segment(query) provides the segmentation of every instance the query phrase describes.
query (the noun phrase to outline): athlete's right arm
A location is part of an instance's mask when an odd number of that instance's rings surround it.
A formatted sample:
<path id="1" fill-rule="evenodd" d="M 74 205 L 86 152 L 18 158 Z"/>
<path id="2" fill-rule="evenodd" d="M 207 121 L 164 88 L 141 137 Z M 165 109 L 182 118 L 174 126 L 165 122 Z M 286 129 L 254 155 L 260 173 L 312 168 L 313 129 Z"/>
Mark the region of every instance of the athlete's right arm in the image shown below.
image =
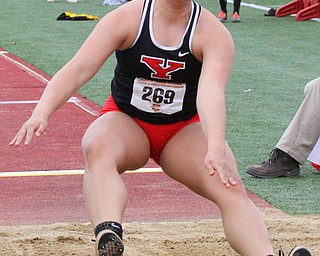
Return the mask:
<path id="1" fill-rule="evenodd" d="M 25 145 L 30 143 L 34 133 L 39 136 L 46 130 L 49 119 L 53 112 L 63 105 L 72 95 L 95 75 L 111 54 L 117 49 L 124 49 L 130 47 L 134 40 L 138 30 L 143 4 L 143 0 L 135 0 L 127 3 L 119 7 L 102 18 L 75 55 L 68 63 L 55 74 L 46 87 L 41 97 L 30 118 L 23 124 L 21 128 L 9 144 L 13 146 L 19 146 L 25 138 Z"/>

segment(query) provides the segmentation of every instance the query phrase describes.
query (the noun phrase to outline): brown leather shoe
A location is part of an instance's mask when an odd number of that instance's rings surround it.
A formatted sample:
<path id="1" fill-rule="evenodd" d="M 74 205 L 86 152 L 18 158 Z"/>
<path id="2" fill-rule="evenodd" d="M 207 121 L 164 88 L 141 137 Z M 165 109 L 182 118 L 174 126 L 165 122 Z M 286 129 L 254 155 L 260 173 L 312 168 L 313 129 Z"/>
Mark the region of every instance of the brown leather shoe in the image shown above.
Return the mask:
<path id="1" fill-rule="evenodd" d="M 248 166 L 246 169 L 247 173 L 255 177 L 261 178 L 265 178 L 288 177 L 298 177 L 300 174 L 300 167 L 298 162 L 289 155 L 279 149 L 275 148 L 275 149 L 271 151 L 269 159 L 261 163 L 262 164 Z"/>

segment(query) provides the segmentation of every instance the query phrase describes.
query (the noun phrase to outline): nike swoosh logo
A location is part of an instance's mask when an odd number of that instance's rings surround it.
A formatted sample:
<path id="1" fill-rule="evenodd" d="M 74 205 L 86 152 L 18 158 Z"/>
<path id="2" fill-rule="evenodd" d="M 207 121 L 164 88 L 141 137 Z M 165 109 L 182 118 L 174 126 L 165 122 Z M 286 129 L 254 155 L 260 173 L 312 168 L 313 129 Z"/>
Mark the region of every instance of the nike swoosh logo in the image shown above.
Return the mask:
<path id="1" fill-rule="evenodd" d="M 179 57 L 182 57 L 189 54 L 189 52 L 186 52 L 182 53 L 181 50 L 178 54 Z"/>
<path id="2" fill-rule="evenodd" d="M 113 223 L 111 223 L 111 226 L 115 228 L 120 229 L 118 226 Z"/>

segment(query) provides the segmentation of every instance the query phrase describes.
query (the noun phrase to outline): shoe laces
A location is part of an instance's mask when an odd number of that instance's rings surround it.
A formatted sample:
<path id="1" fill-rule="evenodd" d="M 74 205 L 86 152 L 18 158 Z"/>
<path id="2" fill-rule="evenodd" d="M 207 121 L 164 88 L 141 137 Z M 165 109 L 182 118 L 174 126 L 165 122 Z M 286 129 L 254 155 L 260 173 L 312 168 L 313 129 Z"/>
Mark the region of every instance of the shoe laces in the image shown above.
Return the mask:
<path id="1" fill-rule="evenodd" d="M 281 151 L 276 148 L 272 150 L 269 155 L 269 159 L 265 160 L 267 161 L 262 162 L 262 164 L 271 164 L 280 160 L 281 152 Z"/>

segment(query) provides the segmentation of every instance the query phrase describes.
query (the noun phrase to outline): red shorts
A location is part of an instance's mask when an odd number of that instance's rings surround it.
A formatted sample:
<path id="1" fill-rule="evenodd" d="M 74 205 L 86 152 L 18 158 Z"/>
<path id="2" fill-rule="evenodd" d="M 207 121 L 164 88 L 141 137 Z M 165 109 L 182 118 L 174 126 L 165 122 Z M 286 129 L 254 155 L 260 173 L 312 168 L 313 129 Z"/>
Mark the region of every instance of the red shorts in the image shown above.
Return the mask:
<path id="1" fill-rule="evenodd" d="M 190 119 L 186 121 L 180 121 L 176 123 L 159 125 L 160 124 L 152 124 L 142 121 L 137 118 L 133 118 L 138 125 L 143 129 L 147 136 L 149 140 L 150 146 L 150 157 L 159 165 L 160 155 L 162 151 L 165 146 L 173 136 L 183 128 L 188 125 L 192 123 L 201 121 L 197 113 Z M 117 106 L 114 101 L 112 95 L 110 95 L 100 112 L 100 116 L 108 112 L 114 111 L 121 112 L 121 111 Z"/>

